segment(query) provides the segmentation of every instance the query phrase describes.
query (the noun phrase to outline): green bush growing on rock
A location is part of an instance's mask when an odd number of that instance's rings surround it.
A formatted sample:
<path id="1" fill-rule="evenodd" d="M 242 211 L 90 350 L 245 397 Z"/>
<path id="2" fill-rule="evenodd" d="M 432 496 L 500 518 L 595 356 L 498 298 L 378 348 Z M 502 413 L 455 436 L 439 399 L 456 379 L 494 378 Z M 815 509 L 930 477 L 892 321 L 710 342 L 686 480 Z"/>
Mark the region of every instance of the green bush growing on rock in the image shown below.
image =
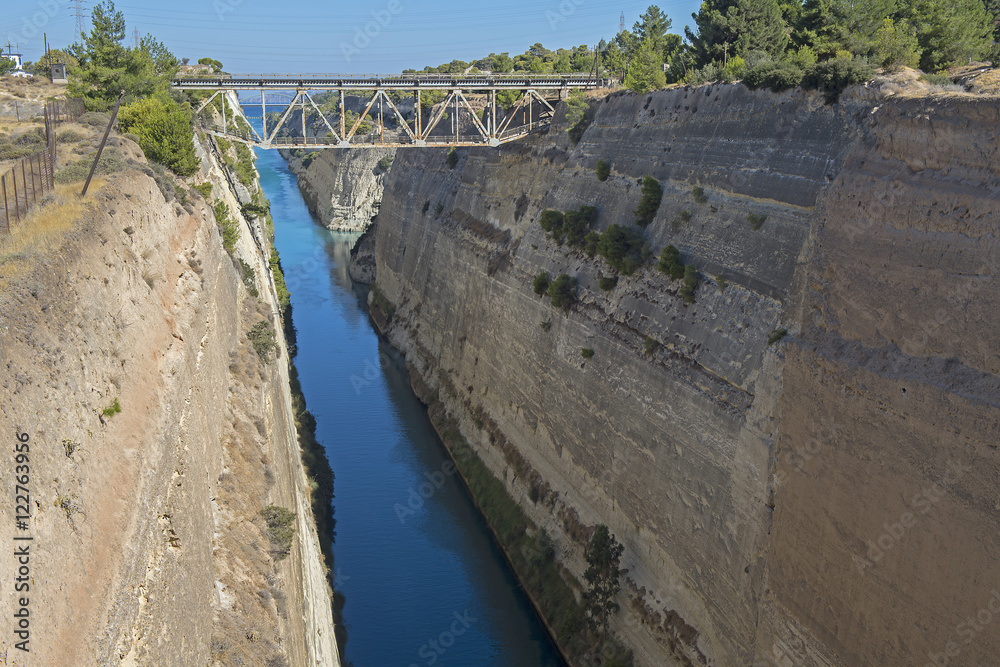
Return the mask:
<path id="1" fill-rule="evenodd" d="M 753 230 L 759 230 L 767 219 L 767 215 L 750 212 L 747 216 L 747 219 L 750 223 Z"/>
<path id="2" fill-rule="evenodd" d="M 649 176 L 645 176 L 642 183 L 642 196 L 639 205 L 634 212 L 636 219 L 636 224 L 642 227 L 645 227 L 652 222 L 660 205 L 662 197 L 662 186 L 657 180 Z"/>
<path id="3" fill-rule="evenodd" d="M 548 285 L 548 293 L 553 306 L 568 311 L 576 299 L 576 287 L 577 283 L 576 279 L 565 274 L 561 274 Z"/>
<path id="4" fill-rule="evenodd" d="M 219 199 L 213 207 L 213 212 L 221 233 L 224 247 L 231 255 L 234 252 L 236 243 L 239 237 L 239 225 L 237 221 L 232 218 L 227 204 Z"/>
<path id="5" fill-rule="evenodd" d="M 596 165 L 595 172 L 597 177 L 599 181 L 603 182 L 607 181 L 610 174 L 610 164 L 603 160 L 598 160 Z"/>
<path id="6" fill-rule="evenodd" d="M 547 293 L 550 282 L 550 276 L 548 272 L 542 271 L 534 278 L 533 285 L 533 289 L 536 295 L 541 296 Z"/>
<path id="7" fill-rule="evenodd" d="M 284 316 L 286 316 L 290 307 L 290 293 L 287 287 L 282 268 L 278 251 L 273 247 L 268 261 L 276 289 L 279 306 Z"/>
<path id="8" fill-rule="evenodd" d="M 716 278 L 716 283 L 718 287 L 720 293 L 723 293 L 728 285 L 728 281 L 722 273 L 719 273 Z"/>
<path id="9" fill-rule="evenodd" d="M 695 302 L 694 295 L 696 290 L 700 282 L 701 277 L 696 267 L 692 264 L 685 266 L 684 279 L 684 284 L 679 293 L 681 297 L 686 303 L 691 304 Z"/>
<path id="10" fill-rule="evenodd" d="M 599 279 L 599 288 L 604 291 L 609 291 L 613 290 L 616 286 L 619 280 L 618 276 L 606 276 L 602 275 Z"/>
<path id="11" fill-rule="evenodd" d="M 614 268 L 624 275 L 631 275 L 651 257 L 651 251 L 642 233 L 633 228 L 627 228 L 613 223 L 602 235 L 597 245 L 597 252 Z"/>
<path id="12" fill-rule="evenodd" d="M 684 277 L 685 267 L 680 258 L 680 253 L 678 249 L 671 244 L 666 246 L 661 253 L 660 259 L 656 267 L 663 273 L 669 276 L 671 280 L 677 280 Z"/>
<path id="13" fill-rule="evenodd" d="M 254 325 L 247 334 L 255 351 L 262 360 L 269 361 L 271 353 L 277 350 L 277 344 L 275 334 L 269 322 L 265 320 L 261 320 Z"/>
<path id="14" fill-rule="evenodd" d="M 546 209 L 540 214 L 539 223 L 543 230 L 547 232 L 550 238 L 555 241 L 558 245 L 562 245 L 564 238 L 562 230 L 564 214 L 558 210 Z"/>
<path id="15" fill-rule="evenodd" d="M 289 554 L 291 549 L 295 531 L 294 525 L 296 514 L 287 508 L 273 505 L 269 505 L 260 512 L 267 526 L 266 534 L 271 544 L 270 552 L 275 560 L 281 560 Z"/>
<path id="16" fill-rule="evenodd" d="M 242 281 L 249 293 L 254 297 L 258 297 L 259 293 L 257 288 L 255 272 L 251 266 L 240 257 L 239 261 L 241 272 Z"/>
<path id="17" fill-rule="evenodd" d="M 874 77 L 874 69 L 863 60 L 841 57 L 818 63 L 808 69 L 801 81 L 802 87 L 817 89 L 824 93 L 825 101 L 831 104 L 836 102 L 844 89 L 850 85 L 862 83 Z"/>
<path id="18" fill-rule="evenodd" d="M 212 189 L 213 187 L 211 182 L 206 182 L 193 186 L 193 188 L 196 191 L 207 201 L 211 195 Z"/>
<path id="19" fill-rule="evenodd" d="M 120 404 L 119 400 L 116 396 L 112 401 L 107 407 L 102 410 L 102 415 L 107 418 L 110 418 L 122 412 L 122 408 Z"/>
<path id="20" fill-rule="evenodd" d="M 767 342 L 769 346 L 779 341 L 787 335 L 787 329 L 783 328 L 779 328 L 772 331 L 768 338 Z"/>
<path id="21" fill-rule="evenodd" d="M 800 85 L 804 75 L 803 71 L 791 63 L 783 61 L 775 62 L 771 61 L 763 63 L 749 69 L 743 79 L 743 83 L 751 89 L 767 88 L 775 92 L 779 92 Z"/>
<path id="22" fill-rule="evenodd" d="M 647 335 L 644 340 L 643 348 L 646 355 L 651 355 L 658 349 L 660 345 L 658 341 L 654 338 Z"/>
<path id="23" fill-rule="evenodd" d="M 549 209 L 542 212 L 539 219 L 540 226 L 548 233 L 550 238 L 560 246 L 565 242 L 576 248 L 584 248 L 587 234 L 591 224 L 596 221 L 598 212 L 595 206 L 583 206 L 563 213 L 559 211 Z"/>
<path id="24" fill-rule="evenodd" d="M 581 348 L 581 355 L 584 359 L 588 359 L 594 357 L 594 350 L 589 348 Z"/>
<path id="25" fill-rule="evenodd" d="M 139 145 L 147 157 L 164 165 L 180 176 L 190 176 L 199 169 L 199 161 L 195 154 L 190 109 L 179 105 L 171 100 L 164 101 L 156 97 L 147 97 L 122 107 L 118 114 L 117 121 L 122 132 L 131 133 L 137 136 Z"/>
<path id="26" fill-rule="evenodd" d="M 457 165 L 459 158 L 459 156 L 456 148 L 451 148 L 447 155 L 446 160 L 447 165 L 450 169 L 454 169 Z"/>
<path id="27" fill-rule="evenodd" d="M 597 254 L 599 242 L 601 238 L 601 234 L 595 231 L 589 231 L 584 238 L 584 244 L 583 244 L 585 253 L 589 258 L 593 258 Z"/>
<path id="28" fill-rule="evenodd" d="M 581 206 L 579 209 L 567 211 L 564 215 L 563 222 L 563 231 L 565 234 L 567 244 L 573 247 L 582 248 L 585 246 L 585 239 L 591 225 L 596 221 L 598 214 L 597 208 L 593 206 Z"/>
<path id="29" fill-rule="evenodd" d="M 708 197 L 705 192 L 703 188 L 699 186 L 695 186 L 692 190 L 692 194 L 695 201 L 699 204 L 704 204 L 708 202 Z"/>

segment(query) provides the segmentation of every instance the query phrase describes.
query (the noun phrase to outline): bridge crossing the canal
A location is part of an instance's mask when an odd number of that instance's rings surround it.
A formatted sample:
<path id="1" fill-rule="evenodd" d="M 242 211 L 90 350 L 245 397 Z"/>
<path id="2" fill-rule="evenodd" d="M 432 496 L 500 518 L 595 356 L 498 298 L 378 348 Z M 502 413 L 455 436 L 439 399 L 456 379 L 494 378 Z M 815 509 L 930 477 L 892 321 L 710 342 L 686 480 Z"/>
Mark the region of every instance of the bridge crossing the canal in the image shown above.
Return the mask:
<path id="1" fill-rule="evenodd" d="M 499 146 L 550 126 L 558 100 L 566 99 L 571 90 L 590 90 L 607 85 L 606 81 L 587 75 L 466 74 L 336 75 L 236 75 L 175 79 L 172 86 L 179 90 L 212 92 L 198 109 L 199 113 L 211 107 L 215 112 L 208 122 L 209 133 L 264 149 L 381 147 L 388 148 L 440 146 Z M 321 109 L 313 99 L 314 93 L 337 93 L 336 109 Z M 247 92 L 260 94 L 259 102 L 239 97 Z M 246 113 L 251 108 L 259 107 L 259 116 Z"/>

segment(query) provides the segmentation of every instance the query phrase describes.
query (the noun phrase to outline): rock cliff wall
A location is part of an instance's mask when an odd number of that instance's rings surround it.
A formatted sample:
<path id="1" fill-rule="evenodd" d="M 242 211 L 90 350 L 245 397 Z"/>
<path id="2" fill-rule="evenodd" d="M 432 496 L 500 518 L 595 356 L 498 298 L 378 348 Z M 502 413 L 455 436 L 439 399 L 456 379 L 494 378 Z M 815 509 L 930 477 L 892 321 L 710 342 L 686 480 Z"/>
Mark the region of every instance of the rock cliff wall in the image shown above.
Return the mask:
<path id="1" fill-rule="evenodd" d="M 444 151 L 401 151 L 387 182 L 375 240 L 376 283 L 394 310 L 386 333 L 405 354 L 415 379 L 437 392 L 481 456 L 534 521 L 557 537 L 557 555 L 582 581 L 583 549 L 591 527 L 604 522 L 625 546 L 623 589 L 614 628 L 634 650 L 637 664 L 794 665 L 921 664 L 954 642 L 970 665 L 996 655 L 996 633 L 959 626 L 989 604 L 997 577 L 996 452 L 998 418 L 996 290 L 996 101 L 964 96 L 879 101 L 873 90 L 857 91 L 830 107 L 816 94 L 751 92 L 740 85 L 719 85 L 592 100 L 589 128 L 575 147 L 558 123 L 548 135 L 494 150 L 464 150 L 456 169 L 447 168 Z M 549 242 L 537 222 L 540 210 L 598 206 L 598 231 L 613 223 L 630 225 L 644 174 L 663 182 L 664 200 L 646 234 L 655 253 L 670 242 L 705 275 L 690 306 L 677 296 L 679 287 L 649 265 L 606 293 L 597 287 L 599 275 L 613 273 L 606 263 Z M 566 315 L 533 293 L 530 282 L 539 271 L 576 276 L 579 299 Z M 612 176 L 602 184 L 593 173 L 598 158 L 611 162 Z M 723 291 L 713 278 L 721 273 L 729 282 Z M 781 328 L 788 336 L 768 344 Z"/>
<path id="2" fill-rule="evenodd" d="M 300 190 L 309 208 L 325 227 L 333 231 L 364 231 L 378 212 L 388 170 L 380 166 L 380 161 L 387 157 L 392 159 L 396 149 L 379 149 L 357 148 L 353 149 L 328 149 L 318 151 L 309 158 L 296 157 L 286 151 L 282 153 L 288 159 L 289 169 L 296 174 Z"/>
<path id="3" fill-rule="evenodd" d="M 3 662 L 13 665 L 70 664 L 260 664 L 283 660 L 299 665 L 338 665 L 329 595 L 296 437 L 288 386 L 287 361 L 280 326 L 276 327 L 278 359 L 262 362 L 247 337 L 249 329 L 278 311 L 267 265 L 243 219 L 235 251 L 253 270 L 253 278 L 243 276 L 225 250 L 208 204 L 198 197 L 182 206 L 146 164 L 136 144 L 111 138 L 134 166 L 93 185 L 79 219 L 66 215 L 63 230 L 29 246 L 20 259 L 3 256 L 4 283 L 0 293 L 0 393 L 0 427 L 10 443 L 19 432 L 30 437 L 30 522 L 31 548 L 31 652 L 18 651 L 8 630 L 0 640 Z M 260 509 L 271 503 L 295 510 L 295 541 L 287 559 L 273 559 Z M 197 179 L 212 181 L 214 194 L 239 216 L 239 206 L 215 162 L 202 149 L 203 167 Z M 3 515 L 14 516 L 15 471 L 12 458 L 2 467 Z M 24 223 L 41 229 L 64 210 L 53 202 Z M 2 571 L 14 572 L 14 549 L 4 549 Z M 5 595 L 3 616 L 12 619 L 14 597 Z M 8 520 L 0 530 L 8 546 L 15 527 Z M 260 299 L 248 294 L 248 283 L 256 284 Z"/>

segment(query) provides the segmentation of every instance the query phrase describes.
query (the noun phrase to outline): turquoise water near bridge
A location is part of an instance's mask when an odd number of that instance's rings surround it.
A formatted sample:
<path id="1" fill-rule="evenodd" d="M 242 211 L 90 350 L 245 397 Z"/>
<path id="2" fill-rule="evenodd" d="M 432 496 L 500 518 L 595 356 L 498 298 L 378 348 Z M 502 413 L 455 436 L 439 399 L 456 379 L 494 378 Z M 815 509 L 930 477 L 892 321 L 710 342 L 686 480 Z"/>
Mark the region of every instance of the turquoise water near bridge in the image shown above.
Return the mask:
<path id="1" fill-rule="evenodd" d="M 457 476 L 452 472 L 446 452 L 427 419 L 426 410 L 413 394 L 400 356 L 378 337 L 367 316 L 366 288 L 353 285 L 347 273 L 349 250 L 358 235 L 329 232 L 314 222 L 282 157 L 275 151 L 258 151 L 257 168 L 275 220 L 276 241 L 292 296 L 298 351 L 295 361 L 309 409 L 316 416 L 318 439 L 324 444 L 336 476 L 334 505 L 337 519 L 335 546 L 337 588 L 345 595 L 346 659 L 356 667 L 422 666 L 501 667 L 559 666 L 563 663 Z"/>

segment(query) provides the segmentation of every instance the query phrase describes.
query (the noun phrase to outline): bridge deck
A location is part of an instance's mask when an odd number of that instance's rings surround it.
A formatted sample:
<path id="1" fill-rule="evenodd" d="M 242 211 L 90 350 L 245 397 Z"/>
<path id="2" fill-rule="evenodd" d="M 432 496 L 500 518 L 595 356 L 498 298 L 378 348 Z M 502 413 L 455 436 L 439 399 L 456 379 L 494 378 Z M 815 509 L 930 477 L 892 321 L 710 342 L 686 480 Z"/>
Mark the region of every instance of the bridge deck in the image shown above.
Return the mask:
<path id="1" fill-rule="evenodd" d="M 199 90 L 304 90 L 370 90 L 374 89 L 393 90 L 450 90 L 458 88 L 471 92 L 497 90 L 594 88 L 605 84 L 601 79 L 587 75 L 531 75 L 513 74 L 492 75 L 476 74 L 470 75 L 410 74 L 387 75 L 290 74 L 240 74 L 213 77 L 181 78 L 173 80 L 172 84 L 176 89 Z"/>

